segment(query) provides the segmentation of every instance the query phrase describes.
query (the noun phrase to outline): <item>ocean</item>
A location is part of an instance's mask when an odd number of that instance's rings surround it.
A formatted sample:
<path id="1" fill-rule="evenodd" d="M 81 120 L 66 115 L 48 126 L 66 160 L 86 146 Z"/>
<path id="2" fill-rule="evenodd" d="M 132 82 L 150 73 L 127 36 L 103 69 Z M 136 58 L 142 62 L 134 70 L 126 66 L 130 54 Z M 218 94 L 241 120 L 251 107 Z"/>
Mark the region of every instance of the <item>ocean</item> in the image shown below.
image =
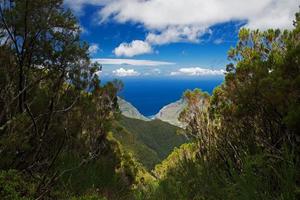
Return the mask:
<path id="1" fill-rule="evenodd" d="M 174 102 L 178 100 L 182 97 L 184 91 L 188 90 L 188 89 L 192 90 L 198 88 L 211 94 L 214 88 L 221 84 L 223 82 L 223 78 L 209 79 L 186 79 L 154 78 L 150 79 L 140 78 L 127 78 L 121 79 L 124 84 L 124 88 L 118 95 L 129 102 L 139 110 L 141 114 L 148 117 L 152 116 L 159 112 L 162 107 L 170 103 Z"/>

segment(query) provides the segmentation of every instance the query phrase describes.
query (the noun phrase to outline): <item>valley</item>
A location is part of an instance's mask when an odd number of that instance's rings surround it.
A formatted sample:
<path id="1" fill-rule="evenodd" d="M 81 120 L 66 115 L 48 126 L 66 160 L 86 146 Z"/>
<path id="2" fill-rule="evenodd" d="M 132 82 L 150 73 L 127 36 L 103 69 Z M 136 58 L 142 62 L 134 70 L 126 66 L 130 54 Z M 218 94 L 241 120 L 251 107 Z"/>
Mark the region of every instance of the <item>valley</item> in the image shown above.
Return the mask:
<path id="1" fill-rule="evenodd" d="M 180 132 L 181 128 L 170 123 L 167 118 L 164 118 L 164 121 L 158 118 L 154 119 L 149 119 L 140 114 L 138 110 L 133 106 L 129 103 L 122 99 L 118 98 L 119 105 L 122 115 L 119 120 L 115 122 L 114 126 L 115 128 L 115 132 L 114 136 L 119 140 L 122 145 L 132 153 L 137 160 L 143 164 L 149 169 L 153 169 L 153 167 L 167 157 L 175 147 L 178 147 L 182 144 L 188 141 L 186 137 Z M 168 114 L 165 112 L 166 116 Z"/>

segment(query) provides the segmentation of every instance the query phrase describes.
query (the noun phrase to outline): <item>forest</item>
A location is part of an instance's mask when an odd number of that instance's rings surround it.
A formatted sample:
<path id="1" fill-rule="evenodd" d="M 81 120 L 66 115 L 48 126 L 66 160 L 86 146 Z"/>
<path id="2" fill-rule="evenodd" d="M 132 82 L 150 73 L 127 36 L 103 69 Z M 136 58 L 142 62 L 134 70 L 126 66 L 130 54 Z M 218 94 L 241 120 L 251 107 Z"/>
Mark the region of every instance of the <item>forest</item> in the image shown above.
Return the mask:
<path id="1" fill-rule="evenodd" d="M 293 200 L 300 199 L 300 26 L 300 12 L 295 13 L 294 26 L 293 30 L 252 30 L 245 28 L 240 29 L 236 46 L 228 50 L 228 61 L 224 82 L 213 91 L 212 96 L 198 89 L 186 91 L 183 95 L 188 104 L 180 114 L 179 120 L 185 124 L 185 128 L 175 131 L 173 126 L 154 121 L 148 124 L 122 117 L 117 101 L 119 92 L 125 86 L 119 79 L 103 84 L 99 75 L 102 65 L 92 62 L 89 53 L 89 44 L 80 38 L 81 31 L 78 21 L 72 11 L 63 7 L 63 0 L 0 0 L 0 196 L 1 200 L 46 200 L 50 199 L 95 200 L 247 200 L 259 199 L 272 200 Z M 166 142 L 162 132 L 175 136 L 173 140 Z M 156 145 L 152 150 L 140 142 Z M 145 137 L 156 130 L 157 134 L 152 138 Z M 144 131 L 145 135 L 139 139 L 138 133 Z"/>

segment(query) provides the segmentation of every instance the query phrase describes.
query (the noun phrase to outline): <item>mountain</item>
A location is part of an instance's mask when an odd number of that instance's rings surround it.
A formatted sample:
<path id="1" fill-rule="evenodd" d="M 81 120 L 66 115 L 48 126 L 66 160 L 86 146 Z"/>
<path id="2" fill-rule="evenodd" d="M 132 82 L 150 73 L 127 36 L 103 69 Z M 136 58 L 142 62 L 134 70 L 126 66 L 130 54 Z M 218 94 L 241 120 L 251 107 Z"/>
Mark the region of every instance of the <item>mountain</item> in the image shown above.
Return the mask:
<path id="1" fill-rule="evenodd" d="M 122 114 L 123 115 L 129 118 L 138 119 L 145 121 L 150 121 L 150 119 L 144 116 L 130 103 L 119 97 L 118 98 L 118 104 Z"/>
<path id="2" fill-rule="evenodd" d="M 156 114 L 154 118 L 162 121 L 167 122 L 171 124 L 179 127 L 183 127 L 184 126 L 178 119 L 179 115 L 183 110 L 187 103 L 185 100 L 181 99 L 177 101 L 172 103 L 165 106 Z"/>
<path id="3" fill-rule="evenodd" d="M 187 141 L 186 137 L 182 135 L 178 134 L 179 127 L 170 124 L 157 119 L 149 121 L 140 120 L 122 116 L 119 120 L 115 122 L 114 126 L 115 128 L 114 132 L 114 136 L 121 144 L 125 148 L 131 152 L 136 159 L 149 169 L 153 169 L 155 165 L 159 163 L 169 155 L 175 147 L 179 147 L 179 146 Z"/>
<path id="4" fill-rule="evenodd" d="M 187 141 L 186 137 L 177 133 L 181 125 L 177 118 L 180 112 L 183 108 L 185 104 L 182 100 L 166 106 L 157 114 L 156 118 L 152 119 L 152 120 L 144 116 L 130 103 L 119 97 L 118 98 L 118 103 L 122 114 L 120 119 L 116 120 L 113 127 L 114 127 L 113 133 L 114 137 L 118 140 L 125 149 L 132 153 L 134 157 L 148 169 L 153 169 L 155 165 L 159 163 L 169 155 L 175 147 L 178 147 Z"/>
<path id="5" fill-rule="evenodd" d="M 185 100 L 181 99 L 177 101 L 169 104 L 165 106 L 155 115 L 154 115 L 153 119 L 158 119 L 165 122 L 178 127 L 184 127 L 184 126 L 178 119 L 179 115 L 187 104 Z M 129 118 L 137 119 L 145 121 L 150 121 L 152 120 L 148 118 L 143 115 L 130 103 L 119 97 L 118 98 L 118 102 L 122 115 L 123 115 Z"/>

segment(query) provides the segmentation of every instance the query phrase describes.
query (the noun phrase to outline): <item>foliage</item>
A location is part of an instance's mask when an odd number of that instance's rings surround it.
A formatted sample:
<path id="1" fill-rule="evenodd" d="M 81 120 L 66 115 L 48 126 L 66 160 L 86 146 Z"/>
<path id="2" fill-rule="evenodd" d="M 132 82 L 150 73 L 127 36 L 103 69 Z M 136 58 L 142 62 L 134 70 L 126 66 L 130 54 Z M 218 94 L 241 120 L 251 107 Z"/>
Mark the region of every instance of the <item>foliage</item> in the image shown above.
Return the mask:
<path id="1" fill-rule="evenodd" d="M 133 156 L 140 162 L 145 165 L 149 169 L 153 169 L 155 165 L 161 161 L 165 158 L 170 154 L 174 147 L 178 147 L 188 140 L 184 136 L 177 134 L 179 128 L 159 120 L 145 121 L 134 119 L 129 118 L 122 116 L 116 124 L 115 136 L 122 144 L 127 150 L 132 152 Z"/>
<path id="2" fill-rule="evenodd" d="M 123 151 L 123 148 L 118 141 L 113 138 L 112 133 L 108 133 L 108 139 L 109 143 L 101 157 L 88 163 L 81 167 L 64 174 L 60 181 L 54 190 L 62 192 L 60 193 L 66 198 L 73 195 L 82 196 L 88 196 L 91 192 L 91 199 L 94 195 L 106 197 L 108 199 L 131 199 L 131 189 L 138 183 L 140 174 L 137 174 L 144 170 L 127 152 Z M 82 159 L 75 154 L 68 154 L 61 157 L 57 167 L 63 169 L 68 169 L 73 166 L 78 166 Z M 70 191 L 70 193 L 64 193 L 64 191 Z"/>
<path id="3" fill-rule="evenodd" d="M 28 200 L 33 199 L 33 196 L 36 185 L 34 183 L 28 182 L 23 174 L 15 170 L 10 170 L 6 171 L 1 171 L 0 174 L 0 195 L 1 199 L 6 200 Z"/>
<path id="4" fill-rule="evenodd" d="M 104 85 L 100 83 L 97 73 L 101 66 L 90 61 L 88 50 L 89 46 L 80 40 L 80 29 L 76 19 L 70 10 L 64 8 L 62 0 L 0 0 L 0 7 L 0 103 L 0 169 L 7 172 L 16 173 L 17 178 L 19 171 L 29 177 L 27 182 L 34 181 L 36 185 L 33 189 L 32 194 L 35 199 L 42 199 L 53 198 L 60 195 L 56 186 L 60 184 L 62 179 L 75 170 L 86 169 L 97 170 L 105 165 L 99 163 L 101 159 L 108 160 L 105 156 L 110 149 L 112 141 L 108 140 L 107 135 L 111 127 L 111 123 L 119 114 L 116 95 L 122 84 L 118 81 L 110 82 Z M 94 183 L 92 175 L 87 173 L 87 182 Z M 108 166 L 115 169 L 117 162 L 108 162 Z M 120 156 L 115 152 L 111 152 L 109 156 L 114 157 Z M 74 193 L 70 187 L 65 193 Z M 123 184 L 124 187 L 130 188 L 130 184 Z M 113 170 L 110 174 L 116 174 Z"/>
<path id="5" fill-rule="evenodd" d="M 102 67 L 98 64 L 91 62 L 88 52 L 89 45 L 80 40 L 80 30 L 76 20 L 71 11 L 64 8 L 62 0 L 0 0 L 0 7 L 0 198 L 21 200 L 38 199 L 135 199 L 207 199 L 262 199 L 279 200 L 300 198 L 299 175 L 300 135 L 299 136 L 300 107 L 300 13 L 296 14 L 293 31 L 269 30 L 265 31 L 241 29 L 236 47 L 229 50 L 228 57 L 231 63 L 227 65 L 225 80 L 221 86 L 215 89 L 212 96 L 197 90 L 185 92 L 184 97 L 189 104 L 179 117 L 186 126 L 184 132 L 187 137 L 192 138 L 189 143 L 177 148 L 167 157 L 174 147 L 187 141 L 183 135 L 176 135 L 177 128 L 157 120 L 148 122 L 120 117 L 117 101 L 117 93 L 123 86 L 119 80 L 102 85 L 96 72 Z M 140 162 L 150 169 L 159 161 L 167 158 L 151 172 L 147 171 Z"/>
<path id="6" fill-rule="evenodd" d="M 299 196 L 299 190 L 295 186 L 295 178 L 298 171 L 297 166 L 293 165 L 291 161 L 293 156 L 286 154 L 285 160 L 277 163 L 265 156 L 261 155 L 254 155 L 243 159 L 245 165 L 242 172 L 236 171 L 234 167 L 230 167 L 231 177 L 227 176 L 227 170 L 213 163 L 198 159 L 187 157 L 186 154 L 174 154 L 174 159 L 170 162 L 164 161 L 163 166 L 159 166 L 159 168 L 165 167 L 166 170 L 162 171 L 158 181 L 151 182 L 136 195 L 138 199 L 176 199 L 180 200 L 191 199 L 218 199 L 222 200 L 239 199 L 288 199 L 297 199 L 297 193 Z M 189 148 L 190 153 L 195 153 L 195 149 Z M 276 187 L 272 184 L 276 179 Z M 233 165 L 232 161 L 229 165 Z M 158 169 L 157 173 L 161 173 Z"/>
<path id="7" fill-rule="evenodd" d="M 185 97 L 188 103 L 187 108 L 181 113 L 180 118 L 187 126 L 185 132 L 188 136 L 195 138 L 195 143 L 186 149 L 176 150 L 169 157 L 156 167 L 156 172 L 159 179 L 153 183 L 149 183 L 147 199 L 247 199 L 279 199 L 300 199 L 299 184 L 299 154 L 299 127 L 300 79 L 300 20 L 300 14 L 296 13 L 295 29 L 291 31 L 269 30 L 263 32 L 256 30 L 240 29 L 239 40 L 236 47 L 229 50 L 228 56 L 231 61 L 228 65 L 224 83 L 219 87 L 215 89 L 211 97 L 198 90 L 185 92 Z"/>
<path id="8" fill-rule="evenodd" d="M 181 163 L 180 162 L 187 159 L 194 160 L 195 160 L 196 156 L 195 153 L 197 149 L 197 145 L 194 144 L 196 143 L 186 143 L 177 148 L 175 147 L 171 154 L 159 164 L 155 166 L 155 168 L 154 172 L 155 176 L 160 178 L 161 179 L 169 175 L 167 174 L 172 168 L 176 168 L 177 165 Z"/>
<path id="9" fill-rule="evenodd" d="M 78 197 L 74 197 L 70 199 L 72 200 L 106 200 L 106 198 L 99 197 L 99 195 L 95 194 L 89 194 L 87 195 L 82 196 Z"/>

